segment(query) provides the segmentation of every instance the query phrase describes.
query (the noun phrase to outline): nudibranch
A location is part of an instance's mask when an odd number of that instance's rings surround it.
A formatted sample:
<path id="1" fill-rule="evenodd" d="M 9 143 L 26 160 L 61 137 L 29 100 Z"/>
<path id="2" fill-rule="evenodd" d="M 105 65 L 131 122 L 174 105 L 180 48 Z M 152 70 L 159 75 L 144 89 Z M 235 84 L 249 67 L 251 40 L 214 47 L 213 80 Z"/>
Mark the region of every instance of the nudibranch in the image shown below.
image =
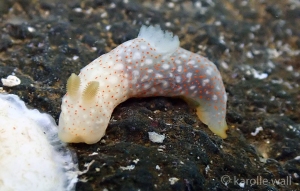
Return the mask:
<path id="1" fill-rule="evenodd" d="M 204 57 L 179 47 L 179 39 L 170 32 L 163 32 L 159 26 L 142 26 L 137 38 L 128 41 L 120 45 L 108 53 L 102 55 L 83 68 L 78 76 L 73 73 L 67 81 L 67 92 L 62 101 L 61 112 L 59 120 L 59 136 L 62 141 L 75 143 L 84 142 L 88 144 L 92 144 L 98 142 L 104 135 L 113 111 L 117 105 L 132 97 L 168 96 L 179 96 L 191 103 L 195 106 L 199 119 L 208 126 L 211 131 L 222 138 L 227 138 L 226 134 L 227 126 L 225 118 L 227 97 L 220 73 L 214 64 Z"/>

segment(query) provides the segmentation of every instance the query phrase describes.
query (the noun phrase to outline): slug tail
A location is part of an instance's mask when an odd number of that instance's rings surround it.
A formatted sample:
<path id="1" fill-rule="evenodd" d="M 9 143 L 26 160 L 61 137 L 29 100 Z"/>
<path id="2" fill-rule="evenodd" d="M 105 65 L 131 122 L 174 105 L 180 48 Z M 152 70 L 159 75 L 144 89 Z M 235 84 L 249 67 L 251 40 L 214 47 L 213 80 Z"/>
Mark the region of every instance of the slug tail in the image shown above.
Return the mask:
<path id="1" fill-rule="evenodd" d="M 219 117 L 214 117 L 211 111 L 205 111 L 202 107 L 198 106 L 196 109 L 197 111 L 197 115 L 202 122 L 207 125 L 208 125 L 209 129 L 214 133 L 224 139 L 227 138 L 226 130 L 228 130 L 228 127 L 226 122 L 224 118 L 222 119 L 217 118 Z"/>

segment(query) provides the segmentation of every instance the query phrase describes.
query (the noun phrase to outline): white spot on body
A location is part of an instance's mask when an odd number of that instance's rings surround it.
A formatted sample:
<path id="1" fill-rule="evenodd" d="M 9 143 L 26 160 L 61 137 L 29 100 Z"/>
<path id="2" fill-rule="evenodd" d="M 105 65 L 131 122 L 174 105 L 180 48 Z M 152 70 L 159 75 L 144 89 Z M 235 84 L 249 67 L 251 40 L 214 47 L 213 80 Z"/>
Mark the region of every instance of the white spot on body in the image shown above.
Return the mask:
<path id="1" fill-rule="evenodd" d="M 202 82 L 202 86 L 206 86 L 207 82 L 208 84 L 210 80 L 208 79 L 204 79 Z"/>
<path id="2" fill-rule="evenodd" d="M 109 78 L 109 82 L 112 84 L 116 84 L 119 83 L 118 77 L 116 76 L 110 76 Z"/>
<path id="3" fill-rule="evenodd" d="M 141 59 L 141 53 L 139 52 L 135 52 L 133 55 L 133 59 L 136 60 Z"/>
<path id="4" fill-rule="evenodd" d="M 162 67 L 165 71 L 166 70 L 170 68 L 170 65 L 168 64 L 163 64 Z"/>
<path id="5" fill-rule="evenodd" d="M 195 84 L 194 86 L 190 86 L 190 90 L 194 90 L 196 88 Z"/>
<path id="6" fill-rule="evenodd" d="M 94 123 L 98 124 L 101 124 L 103 121 L 104 120 L 100 119 Z M 95 127 L 97 127 L 96 125 Z"/>
<path id="7" fill-rule="evenodd" d="M 177 76 L 175 77 L 176 83 L 180 83 L 181 81 L 181 77 L 179 76 Z"/>
<path id="8" fill-rule="evenodd" d="M 107 62 L 106 61 L 106 66 L 112 66 L 116 63 L 114 61 L 110 60 Z"/>
<path id="9" fill-rule="evenodd" d="M 113 68 L 115 70 L 123 70 L 124 69 L 124 65 L 120 63 L 116 64 Z"/>
<path id="10" fill-rule="evenodd" d="M 143 82 L 149 78 L 150 77 L 146 75 L 142 77 L 141 82 Z"/>
<path id="11" fill-rule="evenodd" d="M 148 48 L 144 45 L 142 45 L 139 47 L 143 50 L 147 49 Z"/>
<path id="12" fill-rule="evenodd" d="M 212 100 L 216 101 L 218 99 L 217 95 L 214 94 L 212 98 Z"/>
<path id="13" fill-rule="evenodd" d="M 187 73 L 186 77 L 188 78 L 187 82 L 189 83 L 191 80 L 191 78 L 193 74 L 190 72 L 188 73 Z"/>
<path id="14" fill-rule="evenodd" d="M 165 88 L 167 88 L 169 83 L 168 82 L 164 80 L 163 82 L 162 80 L 162 86 Z"/>
<path id="15" fill-rule="evenodd" d="M 187 58 L 187 56 L 188 55 L 184 54 L 179 55 L 183 58 Z"/>
<path id="16" fill-rule="evenodd" d="M 155 76 L 155 78 L 163 78 L 163 75 L 159 73 L 156 73 Z"/>
<path id="17" fill-rule="evenodd" d="M 144 89 L 149 89 L 151 85 L 149 83 L 145 83 L 147 84 L 144 84 L 143 88 L 144 86 Z"/>
<path id="18" fill-rule="evenodd" d="M 178 66 L 177 70 L 178 72 L 182 72 L 182 66 L 180 66 L 182 65 Z"/>
<path id="19" fill-rule="evenodd" d="M 197 94 L 197 90 L 193 92 L 191 96 L 195 96 Z"/>
<path id="20" fill-rule="evenodd" d="M 176 61 L 175 59 L 175 63 L 179 65 L 180 63 L 181 65 L 181 61 L 177 59 Z"/>
<path id="21" fill-rule="evenodd" d="M 153 62 L 153 60 L 151 59 L 146 59 L 145 62 L 147 65 L 151 65 Z"/>
<path id="22" fill-rule="evenodd" d="M 132 84 L 137 84 L 137 77 L 134 77 L 131 81 Z"/>
<path id="23" fill-rule="evenodd" d="M 207 69 L 206 72 L 207 75 L 211 75 L 212 74 L 212 70 L 211 69 Z"/>
<path id="24" fill-rule="evenodd" d="M 139 71 L 137 70 L 133 70 L 135 71 L 132 71 L 133 76 L 138 76 L 139 75 Z"/>
<path id="25" fill-rule="evenodd" d="M 193 65 L 195 64 L 195 60 L 192 60 L 188 62 L 187 65 L 190 65 L 188 64 Z"/>
<path id="26" fill-rule="evenodd" d="M 147 71 L 148 73 L 152 73 L 153 71 L 153 69 L 148 69 Z"/>

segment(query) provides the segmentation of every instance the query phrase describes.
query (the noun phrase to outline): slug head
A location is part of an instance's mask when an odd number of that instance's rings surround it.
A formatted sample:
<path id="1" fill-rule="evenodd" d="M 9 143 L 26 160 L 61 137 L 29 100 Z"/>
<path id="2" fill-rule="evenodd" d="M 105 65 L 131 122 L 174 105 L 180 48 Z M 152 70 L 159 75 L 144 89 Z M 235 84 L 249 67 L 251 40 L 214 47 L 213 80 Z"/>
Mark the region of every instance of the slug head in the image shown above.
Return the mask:
<path id="1" fill-rule="evenodd" d="M 69 78 L 67 82 L 67 94 L 63 97 L 62 102 L 61 108 L 62 110 L 59 119 L 59 130 L 58 134 L 60 139 L 65 142 L 74 142 L 72 143 L 84 142 L 88 144 L 92 144 L 97 142 L 103 137 L 110 118 L 110 116 L 103 117 L 103 113 L 107 113 L 106 109 L 103 106 L 102 100 L 99 95 L 99 81 L 90 81 L 85 83 L 78 75 L 72 74 Z"/>

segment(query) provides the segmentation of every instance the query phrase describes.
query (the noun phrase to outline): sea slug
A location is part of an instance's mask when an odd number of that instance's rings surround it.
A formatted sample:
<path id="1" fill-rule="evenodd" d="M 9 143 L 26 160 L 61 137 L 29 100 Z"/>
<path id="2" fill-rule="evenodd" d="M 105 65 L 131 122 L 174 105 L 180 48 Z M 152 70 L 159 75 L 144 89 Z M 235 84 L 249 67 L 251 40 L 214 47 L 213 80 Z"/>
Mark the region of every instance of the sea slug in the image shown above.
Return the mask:
<path id="1" fill-rule="evenodd" d="M 142 26 L 137 38 L 128 41 L 118 46 L 110 52 L 99 57 L 81 70 L 79 75 L 72 74 L 68 80 L 67 85 L 67 92 L 62 101 L 61 112 L 59 120 L 59 136 L 62 141 L 75 143 L 80 142 L 91 144 L 98 142 L 104 135 L 112 113 L 115 107 L 129 98 L 134 97 L 167 96 L 180 96 L 185 100 L 195 106 L 199 119 L 209 127 L 211 131 L 223 138 L 227 137 L 226 133 L 227 127 L 225 118 L 227 97 L 220 73 L 214 64 L 204 57 L 179 47 L 179 39 L 170 32 L 163 32 L 159 26 Z"/>
<path id="2" fill-rule="evenodd" d="M 65 143 L 59 140 L 57 132 L 58 132 L 57 126 L 54 119 L 49 114 L 41 113 L 35 109 L 27 109 L 23 101 L 18 96 L 11 94 L 0 94 L 0 164 L 1 168 L 0 173 L 0 191 L 23 191 L 27 190 L 42 191 L 70 191 L 75 190 L 75 184 L 77 181 L 77 167 L 75 155 L 68 150 Z"/>

